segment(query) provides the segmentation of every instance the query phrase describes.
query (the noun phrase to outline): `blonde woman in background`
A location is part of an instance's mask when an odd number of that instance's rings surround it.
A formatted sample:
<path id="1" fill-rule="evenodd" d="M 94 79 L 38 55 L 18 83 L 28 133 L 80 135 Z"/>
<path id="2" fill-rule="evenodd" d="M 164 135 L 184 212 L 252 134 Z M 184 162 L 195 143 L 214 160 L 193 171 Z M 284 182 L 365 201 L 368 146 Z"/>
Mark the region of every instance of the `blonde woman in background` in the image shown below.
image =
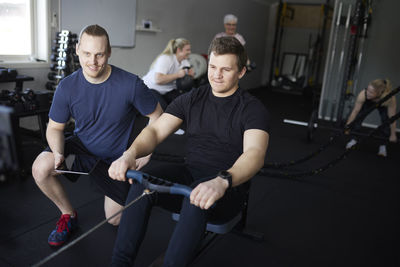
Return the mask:
<path id="1" fill-rule="evenodd" d="M 355 105 L 347 121 L 346 125 L 347 125 L 354 121 L 358 114 L 363 111 L 368 109 L 373 106 L 380 100 L 390 93 L 392 86 L 389 80 L 379 79 L 371 81 L 366 89 L 361 90 L 357 97 Z M 378 156 L 386 157 L 387 155 L 386 144 L 387 146 L 388 141 L 393 142 L 397 142 L 396 129 L 396 121 L 389 125 L 385 126 L 380 133 L 382 137 L 388 140 L 381 145 L 380 146 L 378 152 Z M 393 95 L 392 97 L 377 108 L 382 122 L 395 115 L 396 111 L 396 99 Z M 346 144 L 346 149 L 349 149 L 357 143 L 357 139 L 354 137 Z M 362 121 L 360 121 L 355 124 L 353 129 L 356 131 L 360 129 Z"/>
<path id="2" fill-rule="evenodd" d="M 194 72 L 190 65 L 188 58 L 191 52 L 191 46 L 189 41 L 183 38 L 179 38 L 175 39 L 171 39 L 164 50 L 153 62 L 147 74 L 143 78 L 144 83 L 149 87 L 160 102 L 163 111 L 169 103 L 182 93 L 177 90 L 176 84 L 176 80 L 185 76 L 186 74 L 194 76 Z"/>

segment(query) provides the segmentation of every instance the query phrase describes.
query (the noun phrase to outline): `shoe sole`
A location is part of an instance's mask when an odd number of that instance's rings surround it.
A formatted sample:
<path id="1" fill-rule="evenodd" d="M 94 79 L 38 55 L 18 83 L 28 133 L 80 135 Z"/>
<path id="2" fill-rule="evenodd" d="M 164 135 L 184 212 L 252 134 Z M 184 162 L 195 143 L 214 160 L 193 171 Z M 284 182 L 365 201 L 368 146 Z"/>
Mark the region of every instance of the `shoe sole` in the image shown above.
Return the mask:
<path id="1" fill-rule="evenodd" d="M 48 242 L 49 246 L 54 247 L 58 247 L 63 245 L 66 241 L 65 241 L 61 243 L 58 243 Z"/>

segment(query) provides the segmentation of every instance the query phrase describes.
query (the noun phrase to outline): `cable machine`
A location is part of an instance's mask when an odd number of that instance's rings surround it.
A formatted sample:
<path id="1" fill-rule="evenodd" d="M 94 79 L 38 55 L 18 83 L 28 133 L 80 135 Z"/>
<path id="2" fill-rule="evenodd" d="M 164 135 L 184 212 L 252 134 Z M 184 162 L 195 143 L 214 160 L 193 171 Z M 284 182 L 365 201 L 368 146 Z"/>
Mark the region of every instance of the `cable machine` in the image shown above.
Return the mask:
<path id="1" fill-rule="evenodd" d="M 349 106 L 352 106 L 352 102 L 354 97 L 354 92 L 357 88 L 359 73 L 362 60 L 365 42 L 367 39 L 367 32 L 370 23 L 372 11 L 372 0 L 357 0 L 351 4 L 346 4 L 345 1 L 336 0 L 334 9 L 333 22 L 331 29 L 327 58 L 325 66 L 320 103 L 318 110 L 318 118 L 334 122 L 336 127 L 343 126 L 343 121 L 348 115 L 345 111 L 346 101 L 351 102 Z"/>
<path id="2" fill-rule="evenodd" d="M 274 89 L 290 91 L 294 93 L 303 94 L 306 88 L 315 87 L 320 87 L 320 77 L 321 65 L 325 52 L 324 45 L 326 37 L 326 30 L 329 24 L 330 16 L 332 9 L 329 5 L 329 0 L 324 4 L 294 3 L 282 2 L 280 0 L 276 20 L 276 24 L 272 54 L 269 81 L 270 79 L 270 86 Z M 305 38 L 298 40 L 298 46 L 290 47 L 290 42 L 286 41 L 291 31 L 297 32 L 298 36 L 303 35 Z"/>

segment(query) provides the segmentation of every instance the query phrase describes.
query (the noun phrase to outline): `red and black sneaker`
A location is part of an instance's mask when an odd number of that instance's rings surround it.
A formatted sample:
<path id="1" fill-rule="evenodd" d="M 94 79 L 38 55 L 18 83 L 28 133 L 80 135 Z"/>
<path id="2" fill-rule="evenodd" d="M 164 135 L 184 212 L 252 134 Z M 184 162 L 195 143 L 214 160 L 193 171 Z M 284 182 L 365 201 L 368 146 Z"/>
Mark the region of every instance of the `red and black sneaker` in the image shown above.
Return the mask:
<path id="1" fill-rule="evenodd" d="M 78 224 L 77 215 L 76 210 L 73 217 L 69 214 L 62 214 L 56 225 L 56 229 L 52 231 L 48 238 L 48 244 L 51 246 L 55 246 L 55 247 L 63 245 L 68 239 L 74 230 L 77 228 Z"/>

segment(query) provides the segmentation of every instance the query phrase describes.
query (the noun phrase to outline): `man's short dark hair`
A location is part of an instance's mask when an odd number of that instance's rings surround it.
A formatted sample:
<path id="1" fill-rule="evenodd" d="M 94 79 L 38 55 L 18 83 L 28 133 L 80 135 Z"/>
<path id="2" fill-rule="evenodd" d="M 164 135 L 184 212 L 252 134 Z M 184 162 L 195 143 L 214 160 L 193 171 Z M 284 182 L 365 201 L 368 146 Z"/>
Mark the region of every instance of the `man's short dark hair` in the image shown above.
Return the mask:
<path id="1" fill-rule="evenodd" d="M 111 48 L 109 38 L 109 36 L 106 30 L 102 27 L 96 24 L 94 25 L 89 25 L 83 28 L 80 33 L 79 36 L 79 40 L 78 40 L 80 43 L 81 38 L 84 33 L 88 34 L 87 35 L 100 37 L 105 36 L 107 40 L 107 52 L 111 52 Z"/>
<path id="2" fill-rule="evenodd" d="M 247 54 L 242 44 L 234 37 L 221 37 L 219 38 L 215 38 L 211 43 L 208 52 L 208 54 L 209 58 L 212 52 L 213 52 L 217 55 L 234 54 L 237 58 L 237 62 L 238 70 L 240 71 L 246 66 L 247 58 Z"/>

